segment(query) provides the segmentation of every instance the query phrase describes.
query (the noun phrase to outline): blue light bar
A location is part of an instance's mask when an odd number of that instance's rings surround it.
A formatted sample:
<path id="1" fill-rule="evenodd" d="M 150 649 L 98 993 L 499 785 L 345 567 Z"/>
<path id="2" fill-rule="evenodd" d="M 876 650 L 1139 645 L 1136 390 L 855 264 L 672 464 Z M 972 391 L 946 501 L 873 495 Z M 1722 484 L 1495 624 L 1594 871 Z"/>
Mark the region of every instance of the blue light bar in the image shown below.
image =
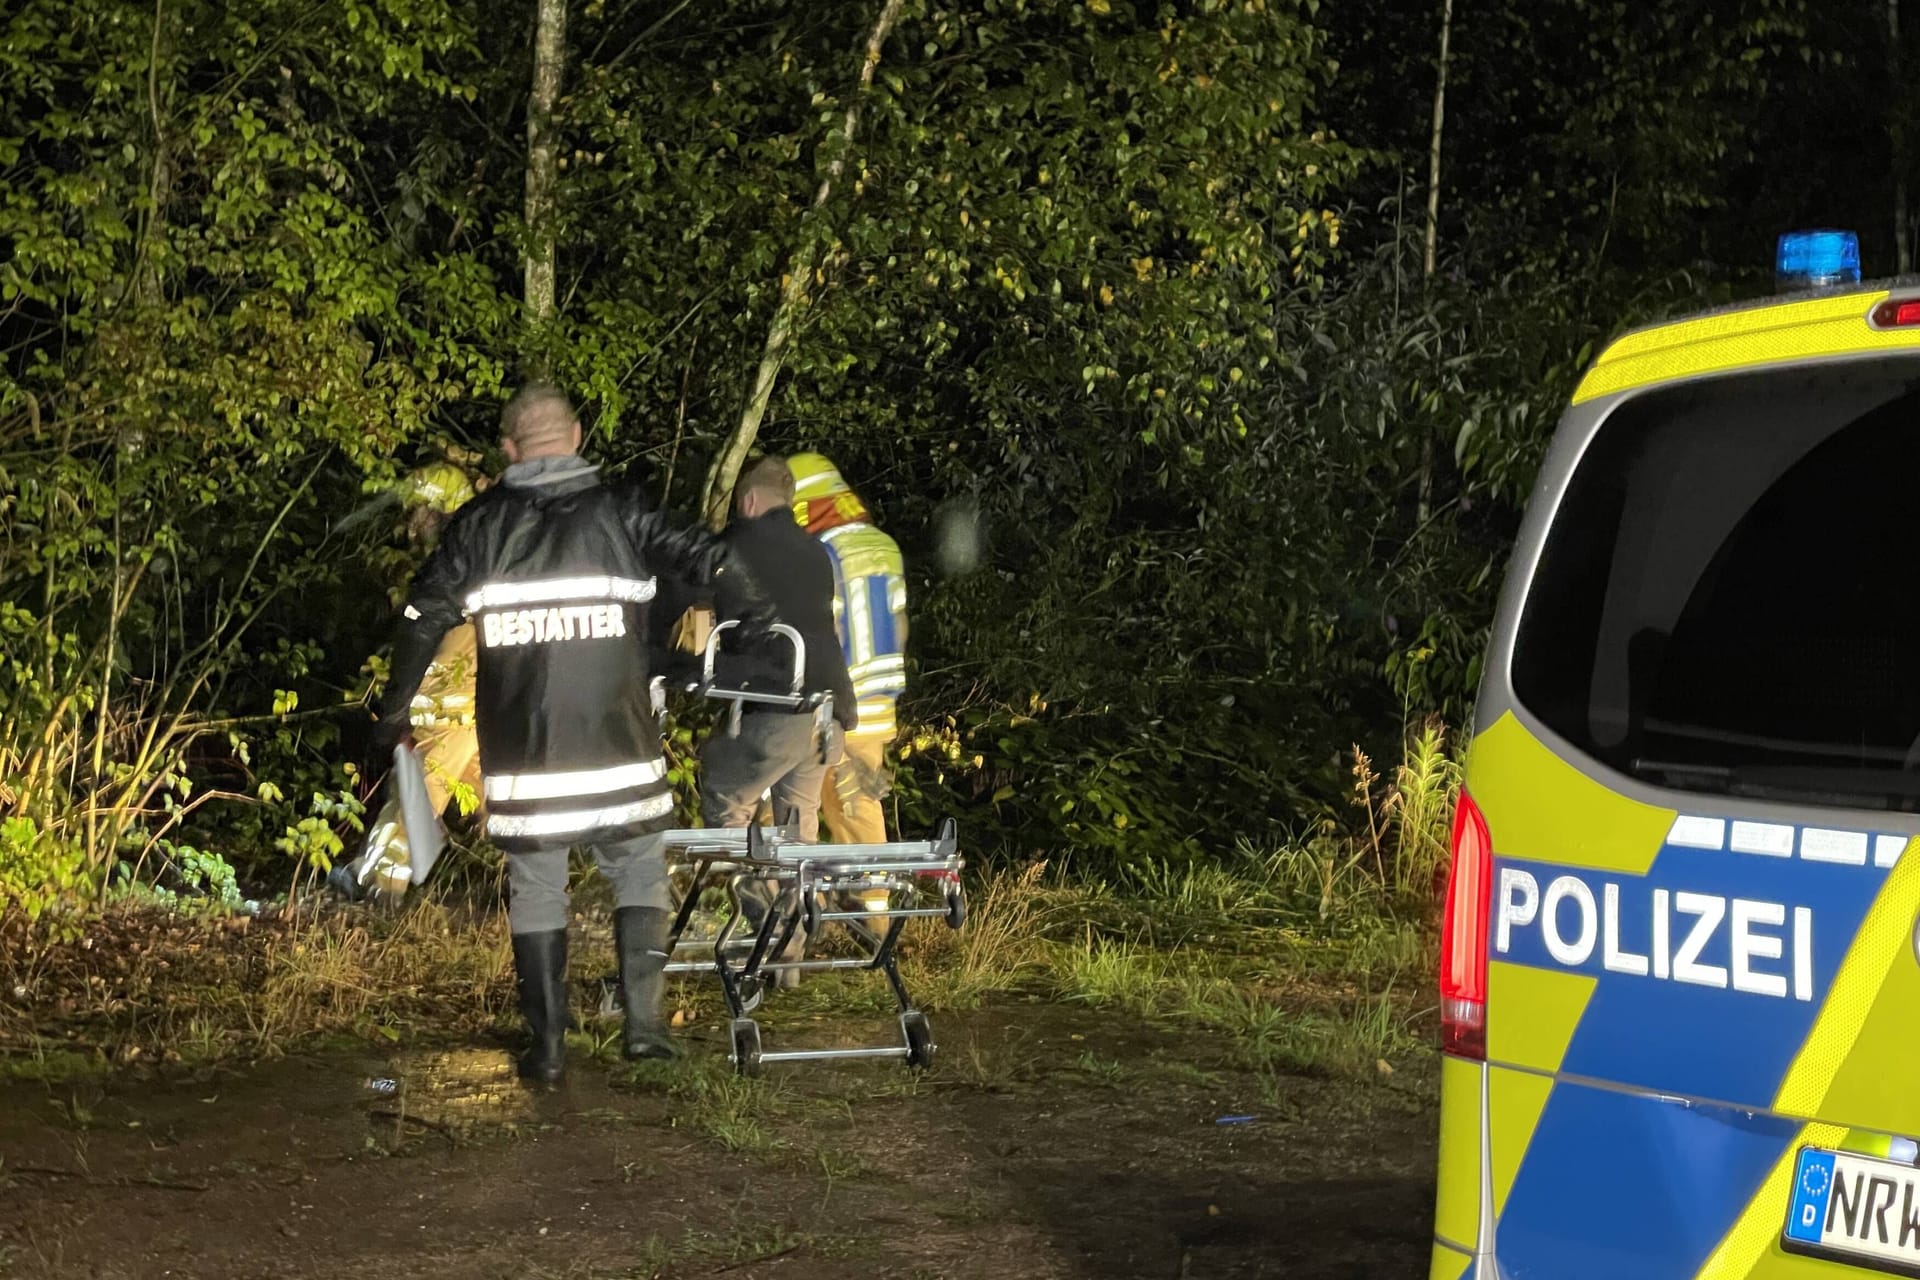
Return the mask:
<path id="1" fill-rule="evenodd" d="M 1776 289 L 1782 292 L 1854 283 L 1861 279 L 1858 238 L 1855 233 L 1828 229 L 1790 231 L 1779 237 L 1776 260 Z"/>

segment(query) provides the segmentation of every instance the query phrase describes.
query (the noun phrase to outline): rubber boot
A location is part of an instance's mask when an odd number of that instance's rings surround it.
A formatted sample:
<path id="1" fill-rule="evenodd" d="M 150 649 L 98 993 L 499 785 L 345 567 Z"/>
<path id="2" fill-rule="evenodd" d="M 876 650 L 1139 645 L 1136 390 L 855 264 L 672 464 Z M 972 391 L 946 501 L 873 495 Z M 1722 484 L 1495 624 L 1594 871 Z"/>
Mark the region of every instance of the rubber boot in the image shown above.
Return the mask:
<path id="1" fill-rule="evenodd" d="M 661 1015 L 665 992 L 665 969 L 670 953 L 671 912 L 652 907 L 621 907 L 614 912 L 615 936 L 625 1021 L 623 1052 L 627 1059 L 675 1057 L 675 1047 Z"/>
<path id="2" fill-rule="evenodd" d="M 521 1012 L 532 1035 L 532 1046 L 518 1059 L 518 1073 L 524 1078 L 548 1084 L 559 1082 L 565 1070 L 565 1036 L 569 1021 L 567 974 L 567 931 L 562 929 L 545 932 L 513 935 L 512 941 Z"/>

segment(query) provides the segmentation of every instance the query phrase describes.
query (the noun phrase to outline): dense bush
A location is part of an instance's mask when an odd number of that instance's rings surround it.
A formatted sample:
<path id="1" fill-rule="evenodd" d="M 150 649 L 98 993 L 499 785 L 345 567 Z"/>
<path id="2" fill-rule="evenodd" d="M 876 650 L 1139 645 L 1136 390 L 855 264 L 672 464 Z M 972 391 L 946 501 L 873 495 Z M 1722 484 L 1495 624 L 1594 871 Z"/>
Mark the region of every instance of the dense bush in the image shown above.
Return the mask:
<path id="1" fill-rule="evenodd" d="M 597 455 L 684 510 L 740 406 L 786 271 L 811 261 L 802 315 L 761 443 L 830 450 L 907 548 L 913 571 L 915 679 L 898 806 L 909 824 L 960 810 L 979 848 L 1118 861 L 1202 858 L 1243 836 L 1267 844 L 1340 801 L 1351 744 L 1390 754 L 1425 711 L 1462 716 L 1507 539 L 1555 413 L 1587 355 L 1622 319 L 1683 306 L 1740 279 L 1711 256 L 1751 232 L 1715 195 L 1746 180 L 1768 139 L 1800 139 L 1790 111 L 1748 112 L 1766 78 L 1796 64 L 1809 21 L 1797 2 L 1758 0 L 1677 55 L 1637 18 L 1590 27 L 1579 4 L 1519 5 L 1464 17 L 1440 271 L 1425 278 L 1420 237 L 1428 33 L 1306 0 L 913 0 L 888 41 L 852 147 L 838 136 L 869 15 L 855 5 L 590 0 L 573 8 L 561 133 L 559 315 L 529 324 L 518 299 L 531 7 L 462 0 L 356 0 L 335 4 L 24 0 L 0 27 L 0 699 L 0 905 L 35 912 L 125 875 L 192 892 L 226 884 L 199 851 L 223 853 L 250 882 L 338 852 L 355 819 L 349 757 L 399 555 L 390 490 L 402 468 L 455 449 L 488 449 L 500 395 L 529 368 L 549 368 L 583 404 Z M 1562 106 L 1522 110 L 1509 36 Z M 967 573 L 938 553 L 956 530 L 978 530 L 985 558 Z M 1688 87 L 1671 110 L 1607 110 L 1666 80 Z M 838 157 L 846 171 L 831 199 L 810 213 L 820 174 Z"/>

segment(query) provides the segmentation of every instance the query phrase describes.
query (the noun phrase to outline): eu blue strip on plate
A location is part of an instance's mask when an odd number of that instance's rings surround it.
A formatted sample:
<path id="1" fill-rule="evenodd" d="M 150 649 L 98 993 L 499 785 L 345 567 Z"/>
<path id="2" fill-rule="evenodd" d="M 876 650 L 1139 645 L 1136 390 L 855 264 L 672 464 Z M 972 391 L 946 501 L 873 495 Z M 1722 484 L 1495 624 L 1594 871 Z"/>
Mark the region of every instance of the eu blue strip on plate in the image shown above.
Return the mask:
<path id="1" fill-rule="evenodd" d="M 1801 1151 L 1796 1173 L 1786 1232 L 1788 1238 L 1810 1244 L 1820 1244 L 1828 1201 L 1835 1175 L 1835 1158 L 1831 1153 L 1808 1148 Z"/>

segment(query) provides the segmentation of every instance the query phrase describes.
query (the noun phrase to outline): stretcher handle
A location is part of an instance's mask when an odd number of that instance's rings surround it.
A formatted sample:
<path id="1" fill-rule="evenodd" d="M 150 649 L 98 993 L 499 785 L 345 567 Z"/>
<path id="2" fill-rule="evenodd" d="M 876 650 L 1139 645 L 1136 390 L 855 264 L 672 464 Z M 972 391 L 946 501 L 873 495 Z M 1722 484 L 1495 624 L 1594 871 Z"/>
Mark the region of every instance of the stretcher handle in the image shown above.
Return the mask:
<path id="1" fill-rule="evenodd" d="M 769 631 L 786 637 L 792 645 L 794 656 L 789 695 L 791 699 L 800 699 L 804 691 L 806 647 L 804 639 L 798 631 L 788 624 L 776 622 L 770 625 Z M 721 633 L 740 624 L 740 619 L 721 621 L 710 631 L 703 656 L 702 678 L 705 685 L 712 686 L 715 676 L 715 662 Z"/>

